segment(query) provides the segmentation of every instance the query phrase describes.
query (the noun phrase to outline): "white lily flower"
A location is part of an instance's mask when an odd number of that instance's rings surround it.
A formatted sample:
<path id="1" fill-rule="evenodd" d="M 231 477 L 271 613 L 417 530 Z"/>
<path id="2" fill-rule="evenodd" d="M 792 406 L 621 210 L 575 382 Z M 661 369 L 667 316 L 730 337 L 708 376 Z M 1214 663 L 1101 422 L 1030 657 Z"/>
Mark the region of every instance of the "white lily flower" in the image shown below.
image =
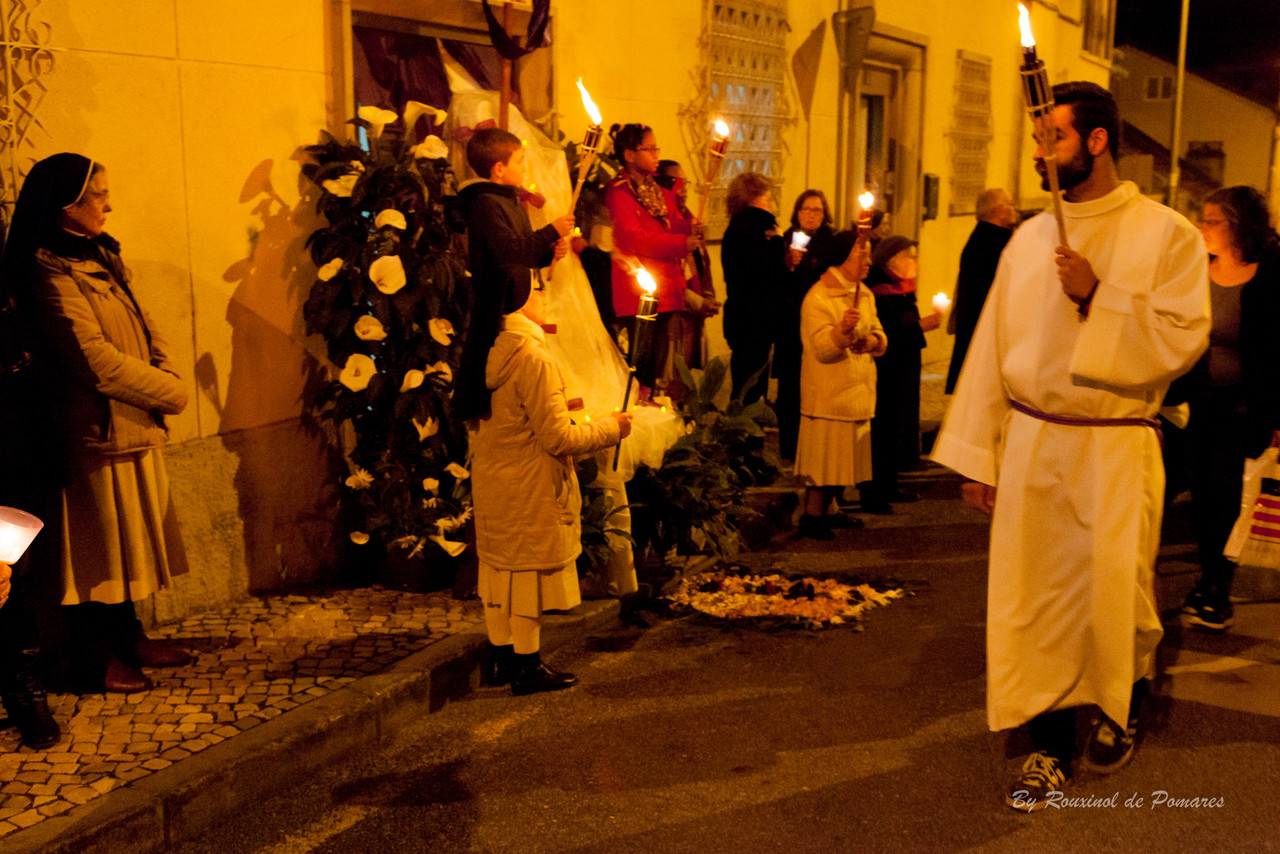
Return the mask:
<path id="1" fill-rule="evenodd" d="M 374 227 L 379 229 L 388 226 L 402 231 L 407 228 L 406 218 L 402 212 L 396 209 L 388 208 L 378 213 L 375 219 Z"/>
<path id="2" fill-rule="evenodd" d="M 446 382 L 452 382 L 453 376 L 451 367 L 445 361 L 439 361 L 426 368 L 426 374 L 441 374 Z"/>
<path id="3" fill-rule="evenodd" d="M 359 339 L 370 341 L 381 341 L 387 338 L 387 333 L 382 323 L 375 317 L 371 315 L 365 315 L 356 320 L 354 327 L 354 332 Z"/>
<path id="4" fill-rule="evenodd" d="M 322 188 L 327 192 L 338 197 L 350 197 L 360 176 L 356 173 L 347 173 L 337 178 L 326 180 L 322 182 Z"/>
<path id="5" fill-rule="evenodd" d="M 415 159 L 440 159 L 448 157 L 448 146 L 441 138 L 435 135 L 429 135 L 419 144 L 412 149 L 412 154 Z"/>
<path id="6" fill-rule="evenodd" d="M 437 493 L 439 486 L 439 480 L 434 478 L 425 478 L 422 483 L 424 490 L 434 494 Z"/>
<path id="7" fill-rule="evenodd" d="M 448 554 L 453 557 L 460 555 L 466 548 L 466 544 L 446 540 L 442 535 L 433 535 L 427 538 L 435 543 Z"/>
<path id="8" fill-rule="evenodd" d="M 368 275 L 380 292 L 390 295 L 396 293 L 404 287 L 407 281 L 406 274 L 400 256 L 392 254 L 379 257 L 370 265 Z"/>
<path id="9" fill-rule="evenodd" d="M 469 471 L 453 461 L 444 470 L 458 480 L 462 480 L 469 477 Z"/>
<path id="10" fill-rule="evenodd" d="M 451 342 L 451 338 L 455 333 L 453 325 L 448 319 L 440 318 L 432 318 L 428 323 L 429 331 L 432 338 L 442 345 L 448 346 Z"/>
<path id="11" fill-rule="evenodd" d="M 339 258 L 334 258 L 319 268 L 317 276 L 320 281 L 329 281 L 334 278 L 344 265 L 343 259 Z"/>
<path id="12" fill-rule="evenodd" d="M 422 371 L 415 369 L 406 372 L 399 390 L 401 394 L 420 386 L 425 379 L 425 375 Z"/>
<path id="13" fill-rule="evenodd" d="M 433 119 L 433 124 L 440 125 L 447 119 L 447 112 L 418 101 L 409 100 L 406 104 L 403 116 L 406 132 L 412 131 L 419 118 L 426 114 L 430 114 Z"/>
<path id="14" fill-rule="evenodd" d="M 348 359 L 339 376 L 339 382 L 352 391 L 360 391 L 366 388 L 377 370 L 374 360 L 366 354 L 352 354 Z"/>
<path id="15" fill-rule="evenodd" d="M 345 485 L 354 490 L 360 490 L 369 488 L 374 483 L 374 477 L 367 471 L 357 466 L 354 473 L 346 479 Z"/>
<path id="16" fill-rule="evenodd" d="M 428 438 L 437 434 L 439 429 L 439 423 L 437 419 L 433 418 L 428 418 L 426 422 L 422 423 L 415 419 L 411 419 L 413 425 L 418 433 L 420 442 Z"/>
<path id="17" fill-rule="evenodd" d="M 367 533 L 361 532 L 351 532 L 349 536 L 352 542 L 358 545 L 363 545 L 369 543 L 370 537 Z"/>
<path id="18" fill-rule="evenodd" d="M 385 126 L 399 119 L 398 115 L 392 111 L 373 106 L 363 106 L 358 111 L 358 117 L 371 124 L 370 133 L 373 138 L 377 138 L 381 136 Z"/>

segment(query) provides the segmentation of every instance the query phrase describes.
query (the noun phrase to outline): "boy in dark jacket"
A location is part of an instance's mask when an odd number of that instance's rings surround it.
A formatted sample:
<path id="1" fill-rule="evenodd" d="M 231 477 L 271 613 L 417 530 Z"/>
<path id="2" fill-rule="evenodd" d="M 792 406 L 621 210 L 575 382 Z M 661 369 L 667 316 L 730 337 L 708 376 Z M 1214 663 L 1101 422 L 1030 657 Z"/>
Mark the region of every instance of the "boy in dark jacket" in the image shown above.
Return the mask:
<path id="1" fill-rule="evenodd" d="M 458 195 L 467 226 L 472 295 L 471 321 L 463 349 L 453 401 L 454 415 L 463 420 L 482 418 L 489 412 L 490 393 L 485 386 L 485 363 L 500 328 L 502 316 L 520 310 L 520 304 L 504 305 L 507 290 L 500 268 L 506 264 L 538 269 L 567 253 L 568 245 L 559 239 L 571 232 L 575 220 L 571 212 L 535 232 L 520 200 L 520 188 L 525 178 L 526 152 L 518 136 L 494 127 L 478 130 L 467 144 L 467 160 L 481 180 L 468 185 Z"/>

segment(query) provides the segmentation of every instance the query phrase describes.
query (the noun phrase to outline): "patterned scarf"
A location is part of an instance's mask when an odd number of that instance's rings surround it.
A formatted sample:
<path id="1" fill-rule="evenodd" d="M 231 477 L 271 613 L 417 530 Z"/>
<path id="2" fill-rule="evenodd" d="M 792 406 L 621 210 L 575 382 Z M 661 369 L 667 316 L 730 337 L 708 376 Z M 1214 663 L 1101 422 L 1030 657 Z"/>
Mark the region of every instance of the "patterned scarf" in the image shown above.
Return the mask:
<path id="1" fill-rule="evenodd" d="M 638 200 L 650 215 L 663 222 L 664 226 L 668 225 L 667 221 L 668 211 L 666 203 L 660 188 L 652 175 L 645 175 L 638 183 L 633 173 L 628 178 L 629 185 Z"/>

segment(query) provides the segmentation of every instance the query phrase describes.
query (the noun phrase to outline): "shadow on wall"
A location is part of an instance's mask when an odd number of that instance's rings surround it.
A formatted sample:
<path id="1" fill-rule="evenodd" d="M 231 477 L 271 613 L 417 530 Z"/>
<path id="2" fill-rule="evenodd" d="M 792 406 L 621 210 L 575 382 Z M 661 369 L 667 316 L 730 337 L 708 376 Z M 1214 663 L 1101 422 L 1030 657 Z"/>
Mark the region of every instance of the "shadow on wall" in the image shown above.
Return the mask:
<path id="1" fill-rule="evenodd" d="M 213 355 L 205 352 L 196 363 L 197 385 L 219 413 L 219 436 L 225 449 L 239 461 L 233 480 L 243 534 L 250 592 L 328 580 L 335 560 L 334 521 L 336 506 L 333 456 L 323 436 L 310 425 L 308 388 L 315 386 L 315 376 L 326 371 L 324 360 L 308 350 L 301 309 L 316 273 L 304 246 L 306 237 L 319 225 L 309 184 L 299 175 L 303 196 L 293 209 L 275 190 L 271 180 L 273 160 L 264 160 L 249 175 L 238 198 L 262 224 L 250 238 L 250 256 L 229 266 L 222 280 L 236 285 L 225 316 L 232 328 L 231 367 L 224 393 Z"/>

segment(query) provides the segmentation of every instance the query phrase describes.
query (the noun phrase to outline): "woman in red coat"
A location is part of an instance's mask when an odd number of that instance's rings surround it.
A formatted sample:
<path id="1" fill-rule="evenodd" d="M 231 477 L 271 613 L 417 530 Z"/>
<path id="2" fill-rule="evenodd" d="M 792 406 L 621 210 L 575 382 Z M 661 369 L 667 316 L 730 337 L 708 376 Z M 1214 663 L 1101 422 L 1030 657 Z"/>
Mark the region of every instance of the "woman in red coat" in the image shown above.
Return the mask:
<path id="1" fill-rule="evenodd" d="M 634 340 L 634 320 L 640 300 L 640 290 L 635 273 L 642 266 L 657 282 L 658 317 L 649 348 L 636 365 L 637 378 L 642 386 L 662 388 L 664 378 L 670 371 L 668 325 L 672 312 L 683 310 L 686 284 L 681 264 L 691 247 L 696 244 L 694 221 L 682 215 L 675 193 L 658 185 L 654 178 L 660 159 L 654 135 L 650 128 L 639 123 L 612 127 L 616 155 L 627 168 L 608 188 L 605 199 L 612 220 L 614 245 L 612 275 L 613 307 L 618 320 L 629 324 L 629 340 Z"/>

